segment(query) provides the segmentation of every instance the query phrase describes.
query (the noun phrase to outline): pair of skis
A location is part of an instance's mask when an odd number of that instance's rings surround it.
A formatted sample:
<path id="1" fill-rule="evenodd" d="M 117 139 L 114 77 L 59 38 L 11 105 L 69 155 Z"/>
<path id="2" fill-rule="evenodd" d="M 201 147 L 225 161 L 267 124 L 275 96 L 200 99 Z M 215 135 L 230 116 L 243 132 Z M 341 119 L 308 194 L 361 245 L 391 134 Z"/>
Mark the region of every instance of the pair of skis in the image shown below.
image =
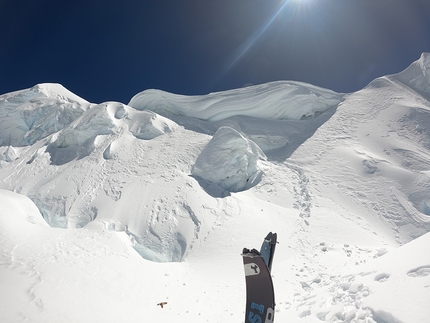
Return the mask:
<path id="1" fill-rule="evenodd" d="M 275 307 L 273 283 L 270 275 L 277 239 L 277 234 L 270 232 L 263 241 L 260 251 L 254 249 L 250 250 L 244 247 L 242 254 L 244 266 L 246 283 L 246 293 L 247 297 L 245 319 L 246 323 L 274 323 L 274 309 Z"/>

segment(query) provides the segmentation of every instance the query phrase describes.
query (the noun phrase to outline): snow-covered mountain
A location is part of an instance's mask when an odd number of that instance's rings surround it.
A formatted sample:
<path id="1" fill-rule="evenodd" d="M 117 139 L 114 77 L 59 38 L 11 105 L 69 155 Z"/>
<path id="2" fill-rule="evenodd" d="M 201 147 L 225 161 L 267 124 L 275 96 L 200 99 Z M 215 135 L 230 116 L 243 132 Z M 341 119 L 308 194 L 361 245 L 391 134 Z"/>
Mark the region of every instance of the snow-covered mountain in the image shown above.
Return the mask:
<path id="1" fill-rule="evenodd" d="M 275 322 L 426 322 L 430 314 L 430 160 L 430 54 L 424 53 L 421 58 L 399 74 L 378 78 L 361 91 L 345 94 L 299 82 L 281 81 L 200 96 L 184 96 L 149 89 L 135 95 L 128 104 L 116 102 L 90 103 L 57 84 L 43 84 L 0 96 L 0 322 L 131 322 L 136 320 L 170 322 L 244 322 L 245 282 L 240 253 L 243 247 L 258 248 L 268 231 L 278 232 L 279 241 L 272 270 L 276 301 Z M 168 301 L 163 309 L 155 305 L 162 301 Z"/>

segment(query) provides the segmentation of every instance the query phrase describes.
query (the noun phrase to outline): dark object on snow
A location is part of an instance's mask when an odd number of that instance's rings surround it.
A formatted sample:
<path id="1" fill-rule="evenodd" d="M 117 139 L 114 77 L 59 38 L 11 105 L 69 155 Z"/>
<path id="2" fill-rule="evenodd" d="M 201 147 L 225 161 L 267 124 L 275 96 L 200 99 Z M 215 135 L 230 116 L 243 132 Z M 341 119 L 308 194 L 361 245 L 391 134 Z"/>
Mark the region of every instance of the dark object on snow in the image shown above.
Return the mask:
<path id="1" fill-rule="evenodd" d="M 270 232 L 263 242 L 260 252 L 255 249 L 250 250 L 244 247 L 242 254 L 244 266 L 246 283 L 246 292 L 247 296 L 245 318 L 245 323 L 270 323 L 274 322 L 274 311 L 275 305 L 273 284 L 270 273 L 276 243 L 277 235 Z"/>
<path id="2" fill-rule="evenodd" d="M 268 267 L 270 273 L 271 270 L 274 254 L 277 241 L 277 233 L 275 233 L 269 232 L 265 239 L 264 240 L 261 247 L 260 252 L 264 259 Z"/>
<path id="3" fill-rule="evenodd" d="M 167 302 L 161 302 L 156 305 L 159 306 L 162 308 L 165 307 L 163 306 L 167 304 Z"/>

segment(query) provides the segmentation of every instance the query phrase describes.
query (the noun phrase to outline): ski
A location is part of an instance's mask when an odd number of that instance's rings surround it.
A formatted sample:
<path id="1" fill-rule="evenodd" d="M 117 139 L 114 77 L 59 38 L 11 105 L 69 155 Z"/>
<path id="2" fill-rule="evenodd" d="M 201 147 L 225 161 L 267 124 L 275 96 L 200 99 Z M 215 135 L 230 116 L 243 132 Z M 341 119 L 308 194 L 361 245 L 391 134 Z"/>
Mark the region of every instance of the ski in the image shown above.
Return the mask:
<path id="1" fill-rule="evenodd" d="M 265 238 L 262 244 L 260 251 L 268 267 L 270 273 L 271 269 L 274 255 L 275 249 L 277 242 L 277 233 L 275 233 L 269 232 L 267 236 Z"/>
<path id="2" fill-rule="evenodd" d="M 250 250 L 244 247 L 242 254 L 245 273 L 246 287 L 246 300 L 245 323 L 274 323 L 274 312 L 275 306 L 273 282 L 270 274 L 277 237 L 276 233 L 272 234 L 271 231 L 264 240 L 261 248 L 261 252 L 255 249 Z"/>

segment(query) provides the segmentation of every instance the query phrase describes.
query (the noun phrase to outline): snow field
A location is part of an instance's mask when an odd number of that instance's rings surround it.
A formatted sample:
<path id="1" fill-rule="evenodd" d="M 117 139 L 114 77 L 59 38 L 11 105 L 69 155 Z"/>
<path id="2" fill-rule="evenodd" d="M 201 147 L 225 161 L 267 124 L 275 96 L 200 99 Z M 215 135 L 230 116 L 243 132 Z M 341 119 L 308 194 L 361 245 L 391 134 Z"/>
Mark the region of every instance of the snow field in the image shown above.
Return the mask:
<path id="1" fill-rule="evenodd" d="M 359 92 L 344 95 L 298 82 L 278 82 L 195 97 L 180 96 L 154 90 L 140 92 L 126 105 L 115 101 L 92 105 L 57 84 L 45 84 L 0 96 L 0 141 L 0 320 L 7 322 L 116 322 L 120 321 L 205 322 L 244 322 L 245 282 L 240 253 L 243 247 L 258 248 L 268 231 L 277 232 L 279 240 L 272 270 L 277 306 L 275 316 L 277 322 L 368 322 L 386 323 L 425 322 L 430 314 L 427 304 L 430 300 L 430 268 L 428 197 L 430 161 L 428 134 L 429 124 L 429 54 L 425 54 L 411 67 L 396 75 L 379 78 Z M 162 309 L 157 304 L 164 301 L 168 303 Z"/>

